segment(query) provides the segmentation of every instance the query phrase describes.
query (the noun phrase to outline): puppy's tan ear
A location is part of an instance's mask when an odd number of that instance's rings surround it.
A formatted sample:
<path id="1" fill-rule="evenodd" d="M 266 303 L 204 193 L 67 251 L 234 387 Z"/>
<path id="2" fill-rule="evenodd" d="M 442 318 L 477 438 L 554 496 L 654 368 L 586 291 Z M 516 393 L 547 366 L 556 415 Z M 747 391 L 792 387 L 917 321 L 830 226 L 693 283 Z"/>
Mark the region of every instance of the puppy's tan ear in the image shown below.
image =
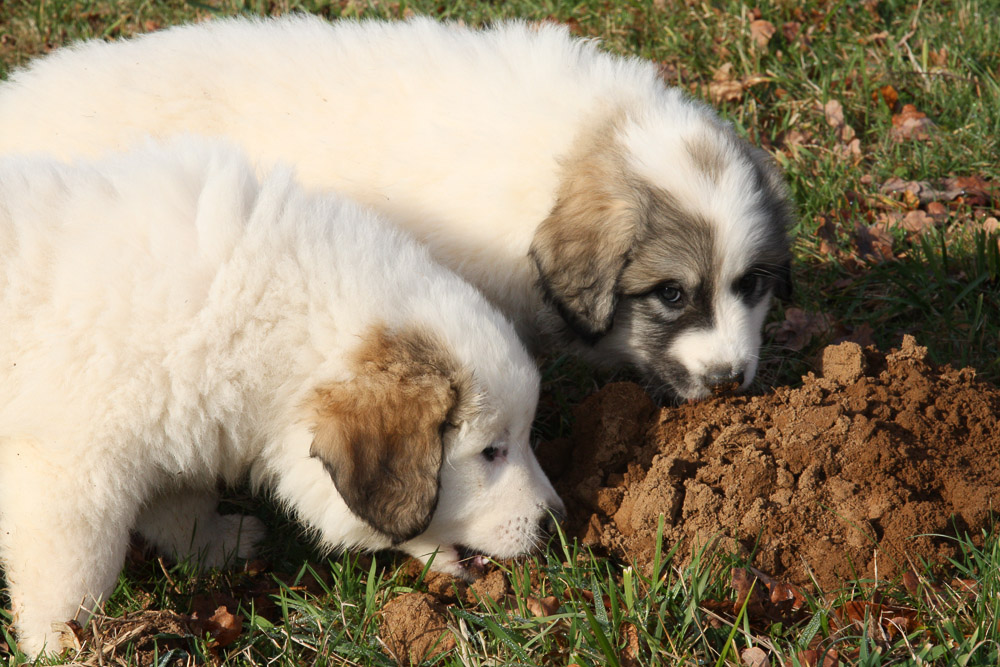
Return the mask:
<path id="1" fill-rule="evenodd" d="M 576 335 L 591 344 L 608 332 L 612 325 L 617 304 L 617 288 L 620 277 L 636 241 L 642 204 L 640 189 L 629 181 L 623 160 L 615 147 L 611 126 L 593 134 L 579 151 L 570 157 L 563 166 L 562 180 L 553 210 L 536 231 L 529 252 L 538 272 L 539 282 L 547 300 L 552 303 Z"/>
<path id="2" fill-rule="evenodd" d="M 437 504 L 440 468 L 443 455 L 442 428 L 457 401 L 457 391 L 453 384 L 454 373 L 440 347 L 425 335 L 415 332 L 393 333 L 378 329 L 356 355 L 356 374 L 353 380 L 320 388 L 314 398 L 315 424 L 311 455 L 321 460 L 349 508 L 372 527 L 390 537 L 395 545 L 426 531 Z"/>

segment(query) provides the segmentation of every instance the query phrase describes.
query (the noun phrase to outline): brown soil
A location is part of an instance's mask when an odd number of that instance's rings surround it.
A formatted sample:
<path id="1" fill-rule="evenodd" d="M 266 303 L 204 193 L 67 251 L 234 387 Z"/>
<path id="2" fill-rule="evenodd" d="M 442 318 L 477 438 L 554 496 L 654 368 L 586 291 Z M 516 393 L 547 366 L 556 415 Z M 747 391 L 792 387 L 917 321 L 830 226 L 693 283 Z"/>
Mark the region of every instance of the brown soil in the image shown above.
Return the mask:
<path id="1" fill-rule="evenodd" d="M 434 595 L 417 592 L 411 592 L 396 597 L 383 606 L 380 627 L 380 634 L 390 655 L 400 664 L 417 664 L 455 647 L 457 641 L 447 627 L 450 619 L 446 612 L 445 607 Z"/>
<path id="2" fill-rule="evenodd" d="M 835 589 L 846 580 L 894 577 L 921 559 L 940 565 L 957 553 L 955 534 L 979 535 L 990 525 L 993 503 L 1000 500 L 1000 389 L 976 380 L 972 369 L 934 368 L 912 337 L 905 337 L 901 349 L 886 354 L 848 342 L 824 350 L 820 375 L 808 374 L 799 388 L 780 388 L 768 395 L 719 398 L 675 407 L 659 408 L 639 386 L 629 383 L 611 383 L 584 401 L 577 409 L 573 437 L 539 446 L 541 462 L 567 504 L 567 532 L 595 549 L 648 568 L 652 563 L 659 516 L 664 515 L 663 551 L 679 543 L 678 565 L 704 544 L 751 558 L 759 576 Z M 427 593 L 408 593 L 389 602 L 383 610 L 382 636 L 390 652 L 402 662 L 419 659 L 435 642 L 446 649 L 455 643 L 446 631 L 448 604 L 516 604 L 503 571 L 495 569 L 472 585 L 432 572 L 424 582 Z M 557 598 L 528 598 L 529 612 L 540 616 L 553 614 L 560 607 Z M 541 591 L 533 575 L 532 591 Z"/>
<path id="3" fill-rule="evenodd" d="M 905 338 L 901 349 L 886 354 L 848 342 L 824 350 L 821 377 L 810 373 L 799 388 L 782 388 L 763 396 L 722 398 L 658 409 L 640 387 L 629 383 L 611 383 L 579 405 L 572 439 L 547 446 L 543 463 L 569 508 L 568 532 L 589 544 L 647 568 L 652 561 L 658 517 L 664 515 L 664 549 L 680 543 L 679 556 L 689 556 L 696 547 L 714 542 L 726 550 L 753 557 L 755 568 L 803 585 L 815 579 L 823 588 L 835 587 L 845 579 L 895 576 L 921 557 L 937 564 L 956 554 L 955 534 L 980 535 L 1000 497 L 1000 389 L 976 380 L 973 369 L 934 368 L 911 336 Z"/>

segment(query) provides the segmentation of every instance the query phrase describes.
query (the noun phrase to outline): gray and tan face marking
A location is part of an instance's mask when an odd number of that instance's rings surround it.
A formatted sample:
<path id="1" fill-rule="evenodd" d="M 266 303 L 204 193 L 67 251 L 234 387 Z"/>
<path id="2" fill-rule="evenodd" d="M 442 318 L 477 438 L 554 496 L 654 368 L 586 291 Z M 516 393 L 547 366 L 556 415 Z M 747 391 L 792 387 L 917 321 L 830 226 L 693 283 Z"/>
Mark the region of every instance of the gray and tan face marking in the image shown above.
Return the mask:
<path id="1" fill-rule="evenodd" d="M 593 146 L 579 158 L 586 164 L 566 171 L 565 177 L 575 181 L 562 187 L 558 203 L 539 231 L 532 248 L 542 287 L 592 358 L 605 363 L 631 362 L 655 385 L 683 399 L 707 397 L 714 387 L 736 383 L 746 389 L 756 372 L 762 327 L 772 295 L 785 295 L 787 284 L 789 207 L 781 178 L 764 153 L 745 144 L 724 126 L 710 125 L 676 141 L 681 154 L 662 166 L 667 173 L 636 169 L 618 144 Z M 579 294 L 595 294 L 611 315 L 595 319 L 593 310 L 576 308 Z M 595 134 L 599 141 L 615 134 Z M 563 261 L 575 268 L 562 272 Z"/>

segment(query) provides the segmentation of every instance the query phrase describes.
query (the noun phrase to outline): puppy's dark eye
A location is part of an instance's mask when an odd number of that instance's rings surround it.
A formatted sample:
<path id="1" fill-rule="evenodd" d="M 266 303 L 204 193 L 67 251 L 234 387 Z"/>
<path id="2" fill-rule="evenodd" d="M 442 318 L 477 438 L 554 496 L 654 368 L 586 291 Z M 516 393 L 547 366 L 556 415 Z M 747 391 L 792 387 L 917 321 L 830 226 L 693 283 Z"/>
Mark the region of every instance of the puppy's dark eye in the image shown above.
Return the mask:
<path id="1" fill-rule="evenodd" d="M 658 297 L 667 307 L 676 308 L 683 306 L 684 294 L 680 287 L 672 283 L 668 283 L 659 287 L 656 291 Z"/>
<path id="2" fill-rule="evenodd" d="M 763 282 L 763 277 L 758 271 L 750 271 L 744 275 L 737 281 L 736 290 L 740 296 L 746 299 L 751 298 L 757 294 L 762 286 Z"/>
<path id="3" fill-rule="evenodd" d="M 481 454 L 486 460 L 492 462 L 500 455 L 500 451 L 497 447 L 491 446 L 482 450 Z"/>

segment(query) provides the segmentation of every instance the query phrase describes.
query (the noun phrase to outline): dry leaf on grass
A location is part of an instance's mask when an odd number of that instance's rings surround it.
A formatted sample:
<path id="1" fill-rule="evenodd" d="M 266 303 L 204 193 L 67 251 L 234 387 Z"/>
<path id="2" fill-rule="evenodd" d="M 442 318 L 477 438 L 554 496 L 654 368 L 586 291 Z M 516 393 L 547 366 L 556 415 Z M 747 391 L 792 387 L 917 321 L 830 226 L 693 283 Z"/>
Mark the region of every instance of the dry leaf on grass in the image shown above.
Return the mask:
<path id="1" fill-rule="evenodd" d="M 934 124 L 926 115 L 911 104 L 906 104 L 899 113 L 892 116 L 893 127 L 889 135 L 896 141 L 918 140 L 922 141 L 930 138 L 929 132 Z"/>
<path id="2" fill-rule="evenodd" d="M 812 313 L 793 307 L 785 310 L 785 321 L 778 323 L 770 323 L 767 328 L 772 334 L 776 343 L 794 351 L 802 350 L 811 341 L 814 336 L 821 335 L 829 331 L 832 323 L 830 316 L 822 313 Z"/>
<path id="3" fill-rule="evenodd" d="M 211 645 L 215 647 L 225 647 L 233 643 L 242 634 L 243 622 L 242 616 L 230 612 L 228 606 L 220 605 L 209 615 L 197 611 L 191 615 L 191 626 L 193 631 L 200 636 L 209 636 L 211 640 Z"/>
<path id="4" fill-rule="evenodd" d="M 742 664 L 746 667 L 770 667 L 770 662 L 767 653 L 759 647 L 754 646 L 746 648 L 741 652 L 740 657 Z"/>
<path id="5" fill-rule="evenodd" d="M 733 568 L 731 584 L 736 593 L 736 598 L 733 604 L 733 613 L 738 614 L 742 608 L 746 607 L 746 614 L 753 618 L 764 616 L 765 609 L 769 606 L 770 598 L 764 583 L 754 576 L 746 568 Z"/>
<path id="6" fill-rule="evenodd" d="M 837 147 L 836 152 L 844 157 L 860 157 L 861 153 L 860 139 L 857 138 L 855 130 L 846 123 L 842 104 L 836 98 L 827 101 L 823 108 L 824 115 L 828 125 L 834 129 L 838 140 L 842 145 Z"/>
<path id="7" fill-rule="evenodd" d="M 540 599 L 530 596 L 525 599 L 525 603 L 528 610 L 534 617 L 544 617 L 551 616 L 557 613 L 560 607 L 558 599 L 554 596 L 548 596 Z"/>
<path id="8" fill-rule="evenodd" d="M 909 594 L 913 596 L 917 596 L 919 591 L 919 579 L 915 573 L 911 570 L 908 570 L 902 574 L 902 583 Z"/>
<path id="9" fill-rule="evenodd" d="M 776 31 L 776 27 L 769 21 L 757 19 L 750 23 L 750 31 L 751 37 L 756 45 L 761 48 L 766 48 Z"/>
<path id="10" fill-rule="evenodd" d="M 891 638 L 899 635 L 908 633 L 917 627 L 916 612 L 913 608 L 874 602 L 854 600 L 844 603 L 841 607 L 833 609 L 832 626 L 845 627 L 852 624 L 859 629 L 867 627 L 871 624 L 876 624 Z"/>
<path id="11" fill-rule="evenodd" d="M 858 254 L 863 258 L 872 261 L 879 262 L 894 259 L 893 248 L 893 237 L 885 224 L 865 225 L 859 223 L 855 228 L 854 239 Z"/>
<path id="12" fill-rule="evenodd" d="M 637 629 L 632 623 L 624 622 L 621 626 L 620 631 L 621 635 L 624 640 L 624 646 L 620 653 L 620 664 L 624 667 L 638 667 L 641 663 L 639 659 L 639 635 Z"/>
<path id="13" fill-rule="evenodd" d="M 824 106 L 824 113 L 827 123 L 834 128 L 841 128 L 845 123 L 845 121 L 842 104 L 836 99 L 830 99 Z"/>
<path id="14" fill-rule="evenodd" d="M 784 37 L 789 43 L 794 43 L 801 31 L 802 23 L 795 21 L 791 21 L 783 23 L 781 30 Z"/>
<path id="15" fill-rule="evenodd" d="M 977 175 L 970 175 L 946 179 L 944 183 L 948 189 L 957 191 L 965 203 L 971 206 L 988 206 L 994 203 L 1000 203 L 1000 187 L 996 182 L 987 180 Z"/>
<path id="16" fill-rule="evenodd" d="M 808 649 L 797 653 L 798 664 L 804 667 L 837 667 L 840 663 L 839 656 L 836 650 L 828 650 L 821 656 L 820 652 L 814 649 Z M 790 661 L 785 664 L 795 664 Z"/>
<path id="17" fill-rule="evenodd" d="M 943 181 L 938 188 L 928 181 L 907 181 L 897 177 L 893 177 L 884 182 L 879 188 L 879 192 L 886 194 L 897 194 L 901 195 L 905 203 L 912 207 L 922 204 L 927 204 L 933 202 L 952 201 L 966 193 L 959 185 L 959 179 L 948 179 Z"/>
<path id="18" fill-rule="evenodd" d="M 949 210 L 946 205 L 938 201 L 932 201 L 927 204 L 926 209 L 927 214 L 933 219 L 936 224 L 944 221 L 949 217 Z"/>
<path id="19" fill-rule="evenodd" d="M 737 101 L 742 98 L 744 89 L 742 82 L 735 78 L 732 71 L 733 67 L 732 63 L 725 63 L 714 72 L 712 81 L 708 85 L 708 93 L 712 101 L 717 104 L 725 102 Z"/>
<path id="20" fill-rule="evenodd" d="M 881 87 L 876 91 L 872 91 L 872 100 L 877 102 L 880 97 L 891 111 L 895 111 L 898 104 L 898 93 L 892 85 L 886 85 Z"/>
<path id="21" fill-rule="evenodd" d="M 933 228 L 935 224 L 934 218 L 924 211 L 920 210 L 914 210 L 908 212 L 898 223 L 900 227 L 909 232 L 921 234 Z"/>

